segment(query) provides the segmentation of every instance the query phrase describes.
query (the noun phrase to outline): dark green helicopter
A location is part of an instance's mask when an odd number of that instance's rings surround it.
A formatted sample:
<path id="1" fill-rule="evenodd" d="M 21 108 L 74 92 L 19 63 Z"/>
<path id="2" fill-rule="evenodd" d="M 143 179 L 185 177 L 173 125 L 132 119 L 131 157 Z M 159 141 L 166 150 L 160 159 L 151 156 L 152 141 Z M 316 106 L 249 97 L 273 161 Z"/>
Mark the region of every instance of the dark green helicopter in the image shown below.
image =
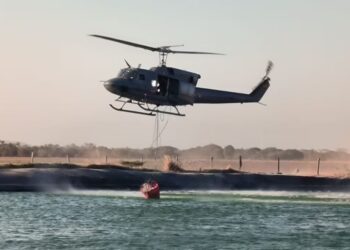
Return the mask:
<path id="1" fill-rule="evenodd" d="M 266 69 L 266 73 L 259 84 L 248 94 L 196 87 L 198 80 L 202 77 L 198 74 L 180 69 L 165 66 L 168 54 L 193 54 L 224 55 L 219 53 L 171 50 L 171 47 L 183 46 L 183 45 L 152 47 L 127 41 L 100 35 L 89 35 L 91 36 L 108 40 L 144 49 L 159 53 L 160 62 L 160 66 L 149 69 L 134 68 L 125 60 L 128 67 L 121 69 L 117 77 L 104 82 L 105 88 L 112 93 L 120 97 L 115 101 L 122 102 L 121 107 L 116 107 L 110 104 L 112 108 L 118 111 L 128 112 L 138 114 L 153 116 L 159 113 L 181 116 L 186 116 L 178 111 L 178 106 L 187 105 L 192 105 L 198 103 L 214 104 L 223 103 L 246 103 L 259 102 L 271 84 L 268 75 L 272 68 L 273 64 L 269 61 Z M 124 108 L 129 104 L 133 104 L 139 107 L 141 111 L 138 111 Z M 169 106 L 174 108 L 175 112 L 160 110 L 159 106 Z"/>

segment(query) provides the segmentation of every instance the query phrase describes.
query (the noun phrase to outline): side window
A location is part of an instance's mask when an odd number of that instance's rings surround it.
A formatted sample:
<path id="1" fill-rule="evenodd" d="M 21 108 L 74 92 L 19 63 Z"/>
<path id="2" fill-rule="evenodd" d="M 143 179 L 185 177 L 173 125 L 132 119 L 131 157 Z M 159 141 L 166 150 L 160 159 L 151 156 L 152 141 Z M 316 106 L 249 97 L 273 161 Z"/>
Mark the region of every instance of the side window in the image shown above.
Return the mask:
<path id="1" fill-rule="evenodd" d="M 145 75 L 143 74 L 139 74 L 139 80 L 145 80 Z"/>

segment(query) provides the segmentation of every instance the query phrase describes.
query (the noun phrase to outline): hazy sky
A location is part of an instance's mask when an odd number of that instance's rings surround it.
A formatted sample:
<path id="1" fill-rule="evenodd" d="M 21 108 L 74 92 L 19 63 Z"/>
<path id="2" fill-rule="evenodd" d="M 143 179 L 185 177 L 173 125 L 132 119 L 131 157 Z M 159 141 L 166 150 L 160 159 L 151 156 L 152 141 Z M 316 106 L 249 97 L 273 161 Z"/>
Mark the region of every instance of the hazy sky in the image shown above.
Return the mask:
<path id="1" fill-rule="evenodd" d="M 333 149 L 342 148 L 350 149 L 350 1 L 307 1 L 303 0 L 287 1 L 231 1 L 164 1 L 77 1 L 34 1 L 0 0 L 0 139 L 36 144 L 56 143 L 63 144 L 91 142 L 100 145 L 119 147 L 149 147 L 152 142 L 154 118 L 113 111 L 107 104 L 114 102 L 115 96 L 105 90 L 99 80 L 106 80 L 116 75 L 120 68 L 125 67 L 124 58 L 136 67 L 140 62 L 145 69 L 158 64 L 158 54 L 86 36 L 92 33 L 110 36 L 155 46 L 174 44 L 186 44 L 183 49 L 226 53 L 226 56 L 169 55 L 168 65 L 199 73 L 202 77 L 198 86 L 240 92 L 250 92 L 263 76 L 267 60 L 271 60 L 276 64 L 271 74 L 271 86 L 262 102 L 268 105 L 250 104 L 198 105 L 184 107 L 180 110 L 188 115 L 184 118 L 166 116 L 161 126 L 169 119 L 168 124 L 162 136 L 162 145 L 171 145 L 182 148 L 213 143 L 223 146 L 230 144 L 236 147 L 265 147 Z"/>

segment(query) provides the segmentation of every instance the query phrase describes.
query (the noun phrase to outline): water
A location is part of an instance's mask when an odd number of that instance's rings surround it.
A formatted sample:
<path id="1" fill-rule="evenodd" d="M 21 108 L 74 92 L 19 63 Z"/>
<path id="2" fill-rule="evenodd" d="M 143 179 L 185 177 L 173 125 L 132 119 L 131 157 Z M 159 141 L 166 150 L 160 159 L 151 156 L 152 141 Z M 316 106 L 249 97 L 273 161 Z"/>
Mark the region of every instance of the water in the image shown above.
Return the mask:
<path id="1" fill-rule="evenodd" d="M 64 193 L 0 193 L 0 249 L 336 249 L 350 249 L 350 193 L 251 192 L 174 192 L 162 193 L 162 200 L 144 200 L 138 192 L 94 191 L 72 191 Z"/>

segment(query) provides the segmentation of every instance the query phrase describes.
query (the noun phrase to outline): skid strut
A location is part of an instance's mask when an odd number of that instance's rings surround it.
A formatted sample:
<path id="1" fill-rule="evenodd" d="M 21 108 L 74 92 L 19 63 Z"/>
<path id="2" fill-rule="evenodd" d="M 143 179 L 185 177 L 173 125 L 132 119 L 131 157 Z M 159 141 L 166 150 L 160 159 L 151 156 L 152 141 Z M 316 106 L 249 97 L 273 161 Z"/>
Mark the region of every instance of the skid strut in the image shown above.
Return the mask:
<path id="1" fill-rule="evenodd" d="M 156 112 L 154 113 L 159 113 L 172 115 L 179 116 L 185 116 L 185 114 L 181 114 L 176 106 L 171 106 L 174 107 L 177 112 L 172 112 L 159 110 L 157 105 L 154 109 L 152 109 L 147 106 L 146 107 L 142 104 L 138 103 L 138 106 L 142 109 L 146 111 L 151 111 L 151 113 Z"/>

